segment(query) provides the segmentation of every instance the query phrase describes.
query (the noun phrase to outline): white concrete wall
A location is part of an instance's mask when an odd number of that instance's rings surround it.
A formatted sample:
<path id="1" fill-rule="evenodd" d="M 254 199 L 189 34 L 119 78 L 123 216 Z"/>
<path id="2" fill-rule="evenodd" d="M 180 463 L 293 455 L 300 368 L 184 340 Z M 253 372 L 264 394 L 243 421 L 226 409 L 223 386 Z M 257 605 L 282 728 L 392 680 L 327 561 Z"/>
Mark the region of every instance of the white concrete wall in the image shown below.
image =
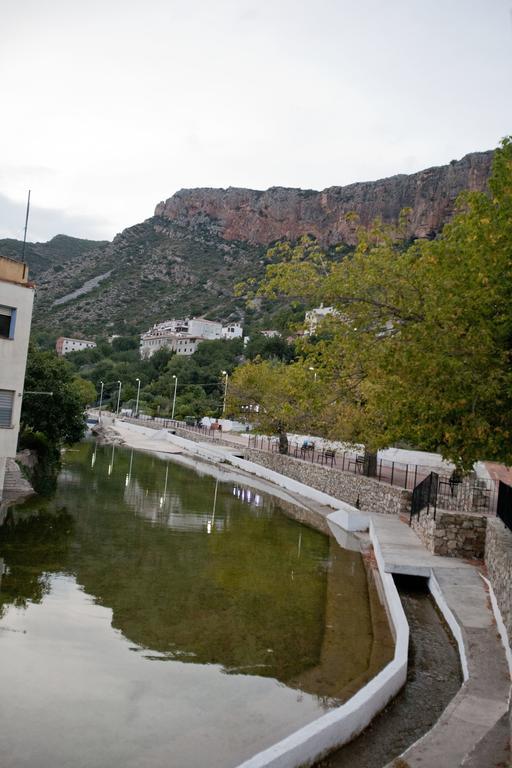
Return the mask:
<path id="1" fill-rule="evenodd" d="M 18 437 L 23 388 L 32 316 L 32 310 L 34 295 L 34 289 L 28 286 L 23 286 L 0 280 L 0 304 L 9 307 L 16 309 L 16 325 L 13 339 L 0 338 L 0 389 L 15 391 L 11 428 L 0 428 L 0 457 L 15 457 Z"/>

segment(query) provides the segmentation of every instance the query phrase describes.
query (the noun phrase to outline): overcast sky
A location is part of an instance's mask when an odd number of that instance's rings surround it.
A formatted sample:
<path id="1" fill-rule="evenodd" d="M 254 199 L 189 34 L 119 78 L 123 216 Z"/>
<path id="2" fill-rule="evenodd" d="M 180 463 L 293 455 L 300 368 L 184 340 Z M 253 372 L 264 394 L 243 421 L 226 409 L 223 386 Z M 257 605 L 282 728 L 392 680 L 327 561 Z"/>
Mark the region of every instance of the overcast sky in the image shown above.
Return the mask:
<path id="1" fill-rule="evenodd" d="M 22 237 L 27 189 L 33 189 L 29 240 L 46 240 L 59 233 L 103 239 L 152 215 L 156 203 L 183 187 L 243 186 L 261 189 L 278 185 L 317 189 L 415 171 L 496 146 L 502 136 L 512 132 L 512 0 L 188 0 L 0 0 L 0 237 Z"/>

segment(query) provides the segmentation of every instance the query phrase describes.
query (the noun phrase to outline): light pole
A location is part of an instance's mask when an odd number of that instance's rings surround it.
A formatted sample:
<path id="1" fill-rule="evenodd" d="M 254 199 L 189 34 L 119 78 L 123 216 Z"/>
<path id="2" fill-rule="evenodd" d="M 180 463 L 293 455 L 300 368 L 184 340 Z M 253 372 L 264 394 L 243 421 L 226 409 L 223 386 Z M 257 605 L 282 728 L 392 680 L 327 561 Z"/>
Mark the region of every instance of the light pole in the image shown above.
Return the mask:
<path id="1" fill-rule="evenodd" d="M 121 391 L 122 383 L 119 379 L 118 382 L 119 388 L 118 393 L 118 397 L 116 413 L 117 417 L 119 415 L 120 401 Z"/>
<path id="2" fill-rule="evenodd" d="M 102 405 L 104 386 L 104 382 L 102 381 L 100 381 L 101 389 L 100 395 L 99 412 L 99 422 L 101 422 L 101 415 Z"/>
<path id="3" fill-rule="evenodd" d="M 227 396 L 228 384 L 228 380 L 229 376 L 227 371 L 223 370 L 221 373 L 225 376 L 225 382 L 224 393 L 223 404 L 222 415 L 224 418 L 226 407 Z"/>
<path id="4" fill-rule="evenodd" d="M 317 373 L 314 368 L 315 367 L 310 366 L 309 369 L 309 370 L 314 372 L 314 380 L 316 383 L 317 377 Z"/>
<path id="5" fill-rule="evenodd" d="M 177 391 L 177 387 L 178 379 L 176 375 L 171 375 L 174 380 L 174 391 L 172 409 L 171 419 L 174 419 L 175 409 Z"/>
<path id="6" fill-rule="evenodd" d="M 140 378 L 135 378 L 138 383 L 137 395 L 136 402 L 135 417 L 138 418 L 139 407 L 140 387 L 141 383 Z"/>

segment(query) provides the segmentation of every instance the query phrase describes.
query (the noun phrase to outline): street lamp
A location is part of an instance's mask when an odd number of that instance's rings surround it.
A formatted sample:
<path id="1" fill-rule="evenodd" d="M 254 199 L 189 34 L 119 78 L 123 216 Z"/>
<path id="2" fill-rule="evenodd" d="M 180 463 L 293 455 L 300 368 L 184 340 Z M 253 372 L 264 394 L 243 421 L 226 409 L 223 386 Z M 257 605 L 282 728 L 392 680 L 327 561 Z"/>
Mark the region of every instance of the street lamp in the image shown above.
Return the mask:
<path id="1" fill-rule="evenodd" d="M 176 375 L 171 375 L 174 380 L 174 394 L 173 399 L 172 410 L 171 419 L 174 419 L 175 409 L 177 390 L 177 385 L 178 379 Z"/>
<path id="2" fill-rule="evenodd" d="M 136 402 L 135 417 L 138 418 L 139 408 L 140 387 L 141 383 L 140 378 L 135 378 L 138 383 L 137 395 Z"/>
<path id="3" fill-rule="evenodd" d="M 118 395 L 117 407 L 116 411 L 116 415 L 119 415 L 120 401 L 121 393 L 122 383 L 119 379 L 117 382 L 119 386 Z"/>
<path id="4" fill-rule="evenodd" d="M 104 386 L 104 382 L 102 381 L 100 381 L 101 389 L 100 395 L 99 412 L 99 422 L 101 422 L 101 415 L 102 405 Z"/>
<path id="5" fill-rule="evenodd" d="M 309 369 L 309 370 L 314 372 L 314 380 L 316 383 L 317 377 L 317 373 L 314 368 L 315 367 L 310 366 Z"/>
<path id="6" fill-rule="evenodd" d="M 222 416 L 224 417 L 225 412 L 226 408 L 227 395 L 228 385 L 228 380 L 229 376 L 227 371 L 223 370 L 221 373 L 225 376 L 225 381 L 224 394 L 223 403 Z"/>

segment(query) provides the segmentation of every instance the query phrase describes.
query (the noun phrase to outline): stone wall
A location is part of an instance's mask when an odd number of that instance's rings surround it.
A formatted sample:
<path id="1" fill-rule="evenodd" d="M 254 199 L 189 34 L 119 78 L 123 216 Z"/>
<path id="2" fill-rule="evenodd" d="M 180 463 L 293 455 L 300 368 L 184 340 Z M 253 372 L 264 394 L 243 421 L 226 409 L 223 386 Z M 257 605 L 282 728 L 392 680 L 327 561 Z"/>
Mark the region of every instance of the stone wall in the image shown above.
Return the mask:
<path id="1" fill-rule="evenodd" d="M 353 474 L 276 453 L 269 453 L 253 449 L 244 449 L 244 458 L 254 462 L 314 488 L 361 509 L 362 511 L 397 515 L 409 512 L 411 493 L 401 488 L 392 486 L 360 474 Z"/>
<path id="2" fill-rule="evenodd" d="M 512 534 L 499 518 L 489 518 L 485 544 L 485 561 L 489 576 L 508 635 L 510 641 L 512 644 Z"/>
<path id="3" fill-rule="evenodd" d="M 484 558 L 487 522 L 489 518 L 483 515 L 466 514 L 437 509 L 435 520 L 432 508 L 428 513 L 425 508 L 412 522 L 412 527 L 426 546 L 433 554 L 471 559 L 480 559 Z"/>

